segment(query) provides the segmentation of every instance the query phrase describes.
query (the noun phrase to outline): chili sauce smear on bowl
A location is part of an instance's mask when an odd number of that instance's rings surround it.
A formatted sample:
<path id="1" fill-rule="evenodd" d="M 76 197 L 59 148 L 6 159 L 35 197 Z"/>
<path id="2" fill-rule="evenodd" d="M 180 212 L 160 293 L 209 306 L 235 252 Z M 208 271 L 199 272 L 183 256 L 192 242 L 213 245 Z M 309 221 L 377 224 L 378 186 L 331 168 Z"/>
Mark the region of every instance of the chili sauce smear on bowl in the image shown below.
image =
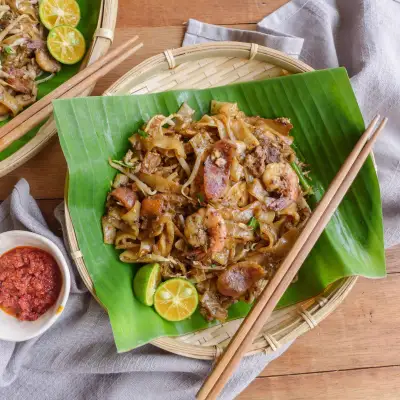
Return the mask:
<path id="1" fill-rule="evenodd" d="M 62 278 L 60 269 L 55 259 L 47 252 L 38 248 L 26 246 L 13 248 L 0 256 L 0 308 L 7 313 L 14 316 L 22 321 L 35 321 L 53 306 L 59 296 L 62 284 Z"/>

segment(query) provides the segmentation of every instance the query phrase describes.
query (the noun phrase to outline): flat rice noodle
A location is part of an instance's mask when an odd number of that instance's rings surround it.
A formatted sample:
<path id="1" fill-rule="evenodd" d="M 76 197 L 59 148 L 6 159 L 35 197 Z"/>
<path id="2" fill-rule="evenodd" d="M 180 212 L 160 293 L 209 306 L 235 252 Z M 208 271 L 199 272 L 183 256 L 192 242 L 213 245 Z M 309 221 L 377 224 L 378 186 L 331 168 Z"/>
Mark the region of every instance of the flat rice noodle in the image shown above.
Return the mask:
<path id="1" fill-rule="evenodd" d="M 225 132 L 225 137 L 230 140 L 234 143 L 236 142 L 236 138 L 231 128 L 231 117 L 224 114 L 219 114 L 214 117 L 216 121 L 218 121 L 223 124 Z M 218 122 L 216 122 L 217 124 L 218 130 L 220 130 L 220 126 Z"/>
<path id="2" fill-rule="evenodd" d="M 154 238 L 147 238 L 140 241 L 140 248 L 138 253 L 139 257 L 143 257 L 143 256 L 152 252 L 154 243 Z"/>
<path id="3" fill-rule="evenodd" d="M 247 242 L 251 242 L 255 240 L 254 232 L 253 228 L 252 228 L 247 225 L 243 223 L 239 223 L 232 221 L 228 220 L 227 222 L 226 220 L 226 226 L 228 234 L 228 237 L 234 238 L 238 241 Z"/>
<path id="4" fill-rule="evenodd" d="M 162 149 L 175 151 L 177 157 L 187 158 L 184 149 L 183 141 L 182 143 L 177 137 L 164 136 L 160 136 L 150 137 L 142 140 L 144 145 L 147 150 L 151 150 L 156 147 Z"/>
<path id="5" fill-rule="evenodd" d="M 239 110 L 237 104 L 238 103 L 222 102 L 216 100 L 212 100 L 211 103 L 210 107 L 210 111 L 212 115 L 221 114 L 223 114 L 227 116 L 234 116 L 238 114 Z"/>
<path id="6" fill-rule="evenodd" d="M 288 145 L 292 144 L 294 139 L 292 136 L 288 136 L 288 131 L 283 130 L 282 126 L 281 125 L 277 125 L 275 121 L 270 119 L 264 119 L 260 118 L 258 122 L 254 125 L 265 131 L 266 134 L 270 133 L 271 134 L 279 138 L 280 140 Z M 286 133 L 281 133 L 282 131 Z"/>
<path id="7" fill-rule="evenodd" d="M 170 254 L 174 243 L 174 225 L 170 219 L 164 224 L 164 229 L 160 236 L 158 241 L 154 246 L 154 253 L 166 257 Z"/>
<path id="8" fill-rule="evenodd" d="M 229 189 L 225 197 L 226 200 L 230 205 L 240 207 L 244 207 L 248 204 L 249 196 L 246 186 L 246 182 L 242 181 L 235 184 Z"/>
<path id="9" fill-rule="evenodd" d="M 114 244 L 114 243 L 116 236 L 116 227 L 111 223 L 109 218 L 107 216 L 103 216 L 102 219 L 103 238 L 103 242 L 106 244 Z"/>
<path id="10" fill-rule="evenodd" d="M 285 234 L 281 236 L 273 247 L 264 247 L 257 250 L 260 252 L 264 252 L 269 253 L 279 259 L 284 258 L 288 253 L 297 239 L 300 233 L 300 230 L 296 228 L 291 228 L 293 229 L 288 230 Z"/>
<path id="11" fill-rule="evenodd" d="M 235 119 L 231 121 L 231 127 L 236 139 L 240 140 L 246 144 L 248 150 L 252 150 L 253 149 L 259 145 L 259 142 L 257 138 L 252 134 L 248 125 L 241 119 Z"/>
<path id="12" fill-rule="evenodd" d="M 270 224 L 263 222 L 259 221 L 260 227 L 260 235 L 262 239 L 266 242 L 267 246 L 264 247 L 272 249 L 272 246 L 276 243 L 278 234 L 274 226 Z"/>
<path id="13" fill-rule="evenodd" d="M 2 85 L 0 85 L 0 104 L 1 104 L 11 111 L 12 115 L 14 116 L 18 114 L 22 109 L 22 108 L 18 102 L 15 97 L 8 93 Z"/>
<path id="14" fill-rule="evenodd" d="M 229 255 L 229 250 L 226 248 L 221 251 L 216 253 L 213 253 L 212 257 L 212 261 L 213 261 L 221 265 L 225 265 L 228 263 Z"/>
<path id="15" fill-rule="evenodd" d="M 247 223 L 254 217 L 257 210 L 262 208 L 262 204 L 258 201 L 255 201 L 245 207 L 239 209 L 225 208 L 225 207 L 218 210 L 222 216 L 226 220 L 232 220 L 236 222 Z"/>
<path id="16" fill-rule="evenodd" d="M 194 137 L 189 140 L 189 142 L 192 146 L 196 155 L 197 156 L 201 155 L 213 142 L 210 136 L 207 132 L 203 132 L 196 134 Z"/>
<path id="17" fill-rule="evenodd" d="M 135 249 L 138 251 L 140 247 L 140 245 L 136 242 L 137 236 L 127 233 L 121 232 L 121 231 L 117 233 L 115 240 L 115 245 L 116 249 Z"/>
<path id="18" fill-rule="evenodd" d="M 293 202 L 287 207 L 277 212 L 278 216 L 290 216 L 293 220 L 293 224 L 296 225 L 298 224 L 300 220 L 300 216 L 298 212 L 298 208 L 297 204 Z"/>
<path id="19" fill-rule="evenodd" d="M 266 198 L 268 197 L 268 193 L 264 188 L 260 180 L 256 178 L 254 178 L 252 182 L 248 182 L 247 185 L 247 191 L 254 197 L 261 202 L 264 203 Z"/>
<path id="20" fill-rule="evenodd" d="M 287 206 L 293 202 L 289 199 L 284 197 L 278 198 L 269 197 L 268 192 L 264 188 L 260 180 L 256 178 L 253 178 L 253 181 L 247 183 L 247 191 L 254 197 L 265 205 L 269 209 L 274 211 L 278 211 L 283 209 L 287 207 Z"/>
<path id="21" fill-rule="evenodd" d="M 151 188 L 159 192 L 166 193 L 181 193 L 181 186 L 180 184 L 158 175 L 154 175 L 146 174 L 141 172 L 138 174 L 138 178 Z"/>
<path id="22" fill-rule="evenodd" d="M 233 157 L 232 164 L 231 163 L 230 177 L 233 182 L 238 182 L 243 178 L 244 174 L 244 168 L 239 162 L 237 158 L 238 157 Z"/>
<path id="23" fill-rule="evenodd" d="M 127 250 L 122 253 L 121 253 L 119 258 L 122 262 L 129 263 L 145 263 L 162 262 L 166 262 L 170 261 L 169 259 L 152 253 L 140 257 L 137 252 L 132 252 L 131 250 Z"/>
<path id="24" fill-rule="evenodd" d="M 135 234 L 137 238 L 137 236 L 139 232 L 139 220 L 141 213 L 141 203 L 138 201 L 136 201 L 134 206 L 133 206 L 131 210 L 121 216 L 121 219 L 128 224 Z"/>

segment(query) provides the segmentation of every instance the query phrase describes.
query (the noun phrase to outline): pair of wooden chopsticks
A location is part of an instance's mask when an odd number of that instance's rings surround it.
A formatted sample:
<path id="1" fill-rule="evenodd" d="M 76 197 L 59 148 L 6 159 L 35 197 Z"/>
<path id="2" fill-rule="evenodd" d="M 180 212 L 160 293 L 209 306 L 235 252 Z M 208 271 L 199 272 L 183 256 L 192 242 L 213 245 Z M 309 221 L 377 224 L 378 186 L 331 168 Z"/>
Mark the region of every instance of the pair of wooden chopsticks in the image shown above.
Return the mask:
<path id="1" fill-rule="evenodd" d="M 375 132 L 373 131 L 380 117 L 378 114 L 373 120 L 352 151 L 331 183 L 327 191 L 318 205 L 292 248 L 270 282 L 263 291 L 252 309 L 243 322 L 219 360 L 210 375 L 204 383 L 197 395 L 198 400 L 215 400 L 237 367 L 241 359 L 260 331 L 288 287 L 321 234 L 360 170 L 369 154 L 375 141 L 387 122 L 387 118 L 384 118 Z"/>
<path id="2" fill-rule="evenodd" d="M 20 138 L 41 122 L 51 115 L 53 110 L 52 101 L 56 99 L 77 97 L 90 87 L 96 83 L 96 81 L 108 73 L 143 46 L 142 42 L 132 47 L 139 37 L 137 35 L 123 44 L 111 51 L 94 63 L 83 70 L 43 98 L 15 117 L 0 129 L 0 152 L 9 146 L 16 140 Z"/>

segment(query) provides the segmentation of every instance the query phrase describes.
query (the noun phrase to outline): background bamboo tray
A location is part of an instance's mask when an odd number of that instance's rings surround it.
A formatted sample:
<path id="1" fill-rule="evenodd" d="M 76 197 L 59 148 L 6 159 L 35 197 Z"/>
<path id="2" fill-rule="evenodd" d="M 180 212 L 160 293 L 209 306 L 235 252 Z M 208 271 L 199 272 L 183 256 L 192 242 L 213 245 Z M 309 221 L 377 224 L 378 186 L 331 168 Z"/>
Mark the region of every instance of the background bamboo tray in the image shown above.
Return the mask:
<path id="1" fill-rule="evenodd" d="M 94 62 L 106 53 L 112 44 L 116 22 L 118 6 L 118 0 L 102 0 L 98 23 L 91 45 L 88 50 L 81 68 L 83 68 Z M 56 133 L 56 124 L 52 116 L 41 128 L 37 133 L 26 145 L 4 160 L 0 162 L 0 178 L 26 162 L 40 151 Z M 94 87 L 93 86 L 82 95 L 90 95 Z"/>
<path id="2" fill-rule="evenodd" d="M 106 91 L 104 95 L 142 94 L 182 88 L 203 88 L 226 85 L 230 83 L 264 79 L 290 73 L 298 73 L 312 71 L 311 67 L 280 52 L 254 44 L 249 44 L 234 42 L 224 42 L 198 45 L 166 51 L 141 63 L 121 78 Z M 334 310 L 346 297 L 356 282 L 357 277 L 349 277 L 338 281 L 329 287 L 320 295 L 298 304 L 275 311 L 254 342 L 248 355 L 260 352 L 270 353 L 315 327 Z M 213 359 L 219 355 L 236 331 L 242 320 L 239 319 L 197 332 L 174 338 L 162 338 L 152 341 L 155 346 L 180 355 L 200 359 Z M 95 291 L 81 254 L 79 248 L 70 216 L 66 206 L 66 220 L 68 237 L 72 255 L 76 262 L 79 272 L 87 287 L 96 298 Z"/>

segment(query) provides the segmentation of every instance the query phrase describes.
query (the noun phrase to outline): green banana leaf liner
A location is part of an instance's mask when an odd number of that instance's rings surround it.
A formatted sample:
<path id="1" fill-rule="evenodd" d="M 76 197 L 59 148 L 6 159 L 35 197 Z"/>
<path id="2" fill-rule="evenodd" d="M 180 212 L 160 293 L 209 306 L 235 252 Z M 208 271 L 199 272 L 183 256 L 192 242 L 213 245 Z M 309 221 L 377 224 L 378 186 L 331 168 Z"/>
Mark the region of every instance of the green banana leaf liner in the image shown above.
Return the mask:
<path id="1" fill-rule="evenodd" d="M 198 311 L 189 319 L 178 323 L 166 322 L 152 308 L 144 306 L 135 299 L 132 288 L 132 279 L 137 267 L 120 262 L 117 251 L 110 245 L 104 245 L 102 239 L 101 218 L 104 212 L 106 196 L 116 172 L 108 164 L 108 158 L 120 159 L 129 147 L 128 137 L 145 121 L 156 114 L 168 115 L 177 111 L 182 102 L 187 102 L 196 112 L 196 119 L 208 112 L 211 99 L 236 103 L 248 115 L 258 115 L 269 118 L 289 117 L 293 124 L 294 145 L 300 159 L 309 165 L 311 182 L 315 193 L 307 199 L 313 209 L 364 130 L 364 123 L 345 69 L 340 68 L 202 90 L 183 90 L 145 95 L 83 98 L 54 101 L 54 109 L 60 140 L 69 168 L 69 182 L 68 203 L 79 245 L 98 297 L 107 309 L 111 323 L 118 352 L 127 351 L 161 336 L 176 336 L 214 325 L 205 321 Z M 292 284 L 280 301 L 279 307 L 288 306 L 319 294 L 330 284 L 344 277 L 355 275 L 376 278 L 385 276 L 385 264 L 381 204 L 379 187 L 373 161 L 369 158 L 340 206 L 299 272 L 298 281 Z M 229 319 L 244 317 L 251 307 L 240 301 L 229 309 Z"/>
<path id="2" fill-rule="evenodd" d="M 101 6 L 102 0 L 76 0 L 79 4 L 81 12 L 81 19 L 77 27 L 83 35 L 86 41 L 86 49 L 89 50 L 93 36 L 97 27 Z M 38 94 L 37 99 L 39 100 L 55 89 L 63 83 L 68 80 L 80 70 L 81 62 L 74 65 L 63 65 L 61 70 L 55 77 L 48 81 L 43 83 L 38 86 Z M 33 129 L 6 149 L 0 153 L 0 161 L 2 161 L 13 154 L 31 140 L 36 134 L 43 124 L 41 124 Z M 0 122 L 0 127 L 6 124 L 8 120 Z M 37 79 L 41 79 L 46 75 L 44 75 Z"/>

